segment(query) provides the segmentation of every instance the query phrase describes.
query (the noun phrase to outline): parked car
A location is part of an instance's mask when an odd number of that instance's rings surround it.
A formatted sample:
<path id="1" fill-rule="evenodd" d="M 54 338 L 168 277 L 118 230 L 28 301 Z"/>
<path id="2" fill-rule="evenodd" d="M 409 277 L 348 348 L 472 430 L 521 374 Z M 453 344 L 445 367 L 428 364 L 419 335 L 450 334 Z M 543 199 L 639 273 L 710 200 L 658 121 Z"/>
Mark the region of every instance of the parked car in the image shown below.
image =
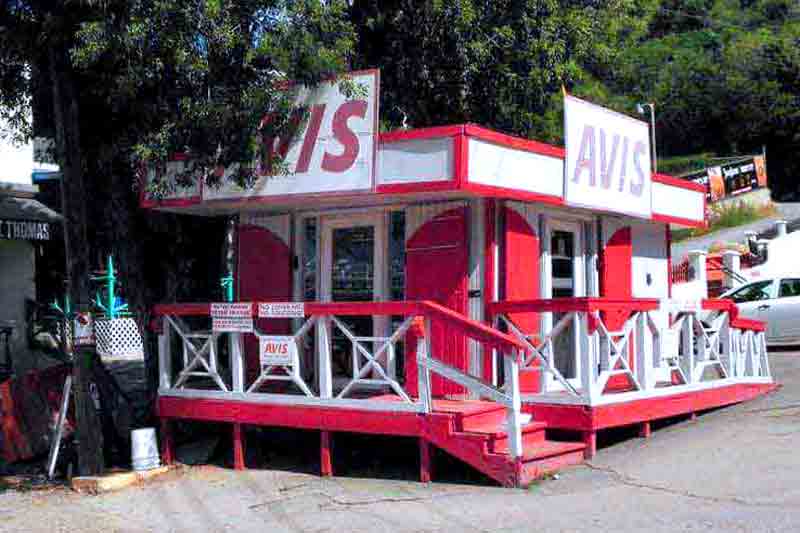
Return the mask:
<path id="1" fill-rule="evenodd" d="M 766 340 L 769 345 L 800 345 L 800 277 L 788 277 L 788 276 L 762 279 L 747 283 L 723 293 L 720 297 L 732 299 L 737 305 L 743 317 L 767 322 Z"/>

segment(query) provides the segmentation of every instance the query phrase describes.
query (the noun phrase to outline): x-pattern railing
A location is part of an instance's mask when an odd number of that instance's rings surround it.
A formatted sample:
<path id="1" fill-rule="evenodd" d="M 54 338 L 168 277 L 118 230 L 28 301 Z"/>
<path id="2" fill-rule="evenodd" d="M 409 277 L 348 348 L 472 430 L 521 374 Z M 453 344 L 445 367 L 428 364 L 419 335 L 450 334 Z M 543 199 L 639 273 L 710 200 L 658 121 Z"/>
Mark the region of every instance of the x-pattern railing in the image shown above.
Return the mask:
<path id="1" fill-rule="evenodd" d="M 197 331 L 191 331 L 186 323 L 178 317 L 166 317 L 169 324 L 181 339 L 183 368 L 180 372 L 174 385 L 175 388 L 183 388 L 191 378 L 207 378 L 212 380 L 220 390 L 225 391 L 229 390 L 219 374 L 216 346 L 220 334 L 209 330 Z"/>
<path id="2" fill-rule="evenodd" d="M 305 396 L 314 397 L 315 395 L 302 377 L 301 364 L 298 354 L 293 351 L 291 364 L 285 365 L 277 364 L 261 365 L 260 374 L 247 390 L 247 393 L 257 392 L 262 386 L 271 381 L 288 381 L 294 383 Z M 299 345 L 301 340 L 310 332 L 317 322 L 319 316 L 312 316 L 306 320 L 294 335 L 285 337 L 290 340 L 297 346 Z M 266 336 L 256 329 L 255 336 L 260 337 Z"/>
<path id="3" fill-rule="evenodd" d="M 632 313 L 619 331 L 609 331 L 599 312 L 592 313 L 599 341 L 598 368 L 599 374 L 593 386 L 599 395 L 604 392 L 610 378 L 614 376 L 625 376 L 636 390 L 641 390 L 642 386 L 639 382 L 629 362 L 632 347 L 631 342 L 632 334 L 642 313 L 637 311 Z"/>

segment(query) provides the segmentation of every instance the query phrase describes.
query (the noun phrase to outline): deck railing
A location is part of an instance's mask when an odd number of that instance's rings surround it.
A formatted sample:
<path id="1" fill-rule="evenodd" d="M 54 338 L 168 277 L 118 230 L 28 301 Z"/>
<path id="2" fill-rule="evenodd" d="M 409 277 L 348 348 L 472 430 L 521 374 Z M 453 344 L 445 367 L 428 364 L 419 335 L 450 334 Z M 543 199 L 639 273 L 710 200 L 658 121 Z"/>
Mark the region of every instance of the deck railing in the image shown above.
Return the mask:
<path id="1" fill-rule="evenodd" d="M 545 300 L 493 302 L 489 307 L 499 326 L 506 329 L 527 345 L 520 371 L 539 373 L 538 389 L 523 391 L 523 401 L 596 405 L 712 387 L 739 381 L 771 381 L 763 323 L 739 318 L 737 308 L 729 300 L 706 300 L 695 302 L 660 301 L 653 299 L 558 298 Z M 554 324 L 548 331 L 527 331 L 518 324 L 520 316 L 531 313 L 557 318 L 548 321 L 524 320 L 527 324 Z"/>
<path id="2" fill-rule="evenodd" d="M 222 332 L 211 327 L 211 304 L 176 304 L 155 306 L 154 326 L 159 336 L 160 394 L 198 398 L 223 399 L 267 403 L 393 411 L 431 412 L 432 408 L 431 375 L 436 374 L 463 387 L 473 396 L 492 400 L 506 407 L 511 454 L 516 457 L 522 454 L 521 419 L 521 398 L 518 369 L 525 344 L 518 339 L 431 302 L 402 302 L 312 303 L 299 304 L 302 311 L 292 319 L 259 317 L 260 303 L 250 303 L 250 315 L 255 319 L 254 332 Z M 495 386 L 448 363 L 432 341 L 433 324 L 437 322 L 445 323 L 447 327 L 502 355 L 506 376 L 503 387 Z M 396 366 L 400 343 L 416 342 L 417 384 L 415 395 L 397 378 Z M 388 334 L 379 336 L 359 336 L 347 322 L 354 317 L 368 317 L 387 325 Z M 350 364 L 345 375 L 335 384 L 334 361 L 334 343 L 339 350 L 348 349 Z M 259 345 L 257 369 L 245 356 L 245 342 Z M 294 333 L 268 334 L 266 329 L 283 329 Z"/>

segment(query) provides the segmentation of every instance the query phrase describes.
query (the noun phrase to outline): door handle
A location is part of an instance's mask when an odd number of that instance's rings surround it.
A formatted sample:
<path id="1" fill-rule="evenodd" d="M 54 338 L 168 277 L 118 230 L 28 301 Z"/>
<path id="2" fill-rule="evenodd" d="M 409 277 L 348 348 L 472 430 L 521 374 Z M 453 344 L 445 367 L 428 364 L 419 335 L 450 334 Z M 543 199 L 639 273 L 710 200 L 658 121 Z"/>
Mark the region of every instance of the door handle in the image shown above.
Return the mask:
<path id="1" fill-rule="evenodd" d="M 758 306 L 758 310 L 765 310 L 770 308 L 770 305 L 766 304 L 763 304 Z"/>

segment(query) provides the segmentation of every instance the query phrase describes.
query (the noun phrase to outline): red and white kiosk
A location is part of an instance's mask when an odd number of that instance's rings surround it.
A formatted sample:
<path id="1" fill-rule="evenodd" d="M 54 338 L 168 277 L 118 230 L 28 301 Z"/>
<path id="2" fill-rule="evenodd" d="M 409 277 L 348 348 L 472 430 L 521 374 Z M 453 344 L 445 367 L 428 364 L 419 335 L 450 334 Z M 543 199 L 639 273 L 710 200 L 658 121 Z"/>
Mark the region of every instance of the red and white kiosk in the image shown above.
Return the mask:
<path id="1" fill-rule="evenodd" d="M 173 457 L 168 423 L 176 419 L 228 422 L 233 426 L 235 466 L 244 467 L 241 425 L 277 426 L 320 430 L 322 473 L 331 474 L 330 437 L 338 431 L 419 437 L 422 480 L 430 479 L 430 445 L 435 445 L 504 484 L 522 486 L 544 473 L 594 455 L 597 430 L 638 423 L 648 436 L 651 421 L 743 401 L 773 389 L 761 323 L 740 319 L 730 301 L 670 301 L 669 226 L 703 226 L 706 194 L 701 186 L 651 172 L 648 124 L 565 96 L 567 149 L 506 135 L 471 124 L 378 133 L 378 71 L 351 74 L 366 90 L 367 96 L 349 100 L 334 82 L 298 94 L 298 103 L 310 111 L 301 136 L 294 141 L 265 139 L 270 149 L 283 152 L 290 173 L 262 177 L 248 191 L 227 184 L 215 189 L 198 184 L 157 200 L 143 198 L 144 207 L 194 215 L 238 217 L 236 303 L 156 305 L 154 326 L 159 333 L 160 388 L 157 409 L 162 422 L 165 461 Z M 552 428 L 573 433 L 573 442 L 548 440 Z M 187 161 L 175 161 L 170 171 L 181 172 Z"/>

